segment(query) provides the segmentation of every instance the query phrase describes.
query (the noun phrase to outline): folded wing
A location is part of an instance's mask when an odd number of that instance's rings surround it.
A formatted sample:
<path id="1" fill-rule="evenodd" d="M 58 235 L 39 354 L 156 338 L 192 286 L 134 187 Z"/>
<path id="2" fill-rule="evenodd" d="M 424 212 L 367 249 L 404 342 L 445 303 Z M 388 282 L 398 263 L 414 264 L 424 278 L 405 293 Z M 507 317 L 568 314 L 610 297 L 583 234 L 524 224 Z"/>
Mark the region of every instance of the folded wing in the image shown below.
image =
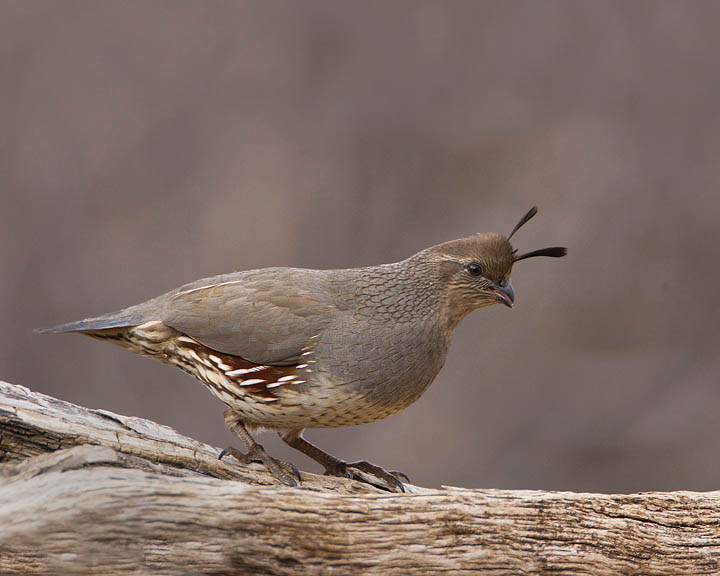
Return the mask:
<path id="1" fill-rule="evenodd" d="M 308 285 L 307 276 L 300 277 L 290 269 L 276 269 L 254 274 L 243 274 L 237 278 L 228 277 L 216 283 L 188 285 L 168 297 L 164 304 L 161 319 L 167 325 L 188 335 L 215 350 L 240 357 L 257 364 L 286 365 L 296 364 L 314 336 L 318 335 L 339 311 L 330 301 L 318 280 L 312 286 Z"/>

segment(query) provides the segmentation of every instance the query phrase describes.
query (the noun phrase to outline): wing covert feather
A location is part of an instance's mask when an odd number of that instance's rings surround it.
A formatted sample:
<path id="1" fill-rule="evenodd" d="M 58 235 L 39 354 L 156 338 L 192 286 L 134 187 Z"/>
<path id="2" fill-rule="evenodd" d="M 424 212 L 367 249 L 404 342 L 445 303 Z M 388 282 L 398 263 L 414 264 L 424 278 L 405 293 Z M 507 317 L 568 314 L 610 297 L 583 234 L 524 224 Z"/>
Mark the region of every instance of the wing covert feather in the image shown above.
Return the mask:
<path id="1" fill-rule="evenodd" d="M 333 314 L 338 312 L 320 286 L 305 286 L 288 271 L 284 274 L 260 274 L 198 286 L 191 285 L 170 296 L 164 305 L 162 322 L 221 352 L 238 356 L 255 363 L 283 365 L 295 363 L 312 337 L 316 335 L 331 321 Z"/>

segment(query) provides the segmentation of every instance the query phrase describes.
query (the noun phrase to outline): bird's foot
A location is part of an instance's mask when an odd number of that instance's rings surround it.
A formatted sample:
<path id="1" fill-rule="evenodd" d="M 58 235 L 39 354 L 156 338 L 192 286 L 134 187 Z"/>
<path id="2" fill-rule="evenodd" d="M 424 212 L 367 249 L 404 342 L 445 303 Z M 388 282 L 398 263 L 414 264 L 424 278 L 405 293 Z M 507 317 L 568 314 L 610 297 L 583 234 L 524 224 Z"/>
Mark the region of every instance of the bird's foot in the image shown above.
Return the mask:
<path id="1" fill-rule="evenodd" d="M 400 477 L 409 482 L 408 476 L 402 472 L 394 471 L 389 472 L 378 466 L 366 461 L 361 461 L 348 463 L 343 461 L 339 461 L 336 463 L 332 464 L 326 468 L 325 475 L 344 477 L 367 483 L 379 488 L 392 492 L 404 493 L 405 489 Z"/>
<path id="2" fill-rule="evenodd" d="M 277 459 L 270 456 L 260 444 L 254 444 L 246 454 L 233 447 L 228 447 L 222 450 L 218 457 L 221 461 L 225 456 L 230 455 L 243 464 L 247 464 L 255 462 L 261 463 L 271 475 L 285 485 L 289 486 L 296 487 L 300 484 L 301 480 L 300 473 L 295 465 Z"/>

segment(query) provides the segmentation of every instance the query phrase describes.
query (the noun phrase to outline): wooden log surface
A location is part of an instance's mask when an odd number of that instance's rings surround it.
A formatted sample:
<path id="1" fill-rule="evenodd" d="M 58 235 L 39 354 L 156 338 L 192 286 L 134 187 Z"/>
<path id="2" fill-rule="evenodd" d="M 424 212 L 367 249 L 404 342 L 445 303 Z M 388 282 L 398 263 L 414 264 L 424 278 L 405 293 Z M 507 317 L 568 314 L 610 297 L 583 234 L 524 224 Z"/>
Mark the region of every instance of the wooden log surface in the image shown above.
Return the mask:
<path id="1" fill-rule="evenodd" d="M 217 461 L 218 450 L 150 421 L 80 407 L 0 381 L 0 573 L 87 574 L 379 574 L 447 574 L 526 575 L 531 574 L 646 575 L 720 574 L 720 492 L 699 493 L 683 492 L 610 495 L 561 492 L 410 488 L 408 494 L 389 494 L 356 482 L 304 473 L 302 490 L 276 485 L 260 466 Z"/>

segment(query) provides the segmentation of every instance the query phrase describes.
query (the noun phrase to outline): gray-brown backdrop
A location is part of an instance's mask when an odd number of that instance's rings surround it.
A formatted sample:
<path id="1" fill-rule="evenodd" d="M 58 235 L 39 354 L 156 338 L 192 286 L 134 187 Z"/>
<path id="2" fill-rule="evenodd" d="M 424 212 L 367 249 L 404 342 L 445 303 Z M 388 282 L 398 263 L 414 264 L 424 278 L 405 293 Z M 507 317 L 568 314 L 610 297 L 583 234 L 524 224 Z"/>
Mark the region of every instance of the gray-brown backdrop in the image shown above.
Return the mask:
<path id="1" fill-rule="evenodd" d="M 346 267 L 394 261 L 434 243 L 481 231 L 506 232 L 536 202 L 541 212 L 514 240 L 522 250 L 563 243 L 571 249 L 565 260 L 530 259 L 515 269 L 516 308 L 495 307 L 472 314 L 458 329 L 446 367 L 418 404 L 385 421 L 361 427 L 310 432 L 309 437 L 345 459 L 363 459 L 405 471 L 423 485 L 616 491 L 720 488 L 720 285 L 718 227 L 720 212 L 720 2 L 31 2 L 0 2 L 0 378 L 85 405 L 150 418 L 222 447 L 234 439 L 224 430 L 220 405 L 198 382 L 176 370 L 81 336 L 35 336 L 32 328 L 94 315 L 135 303 L 202 276 L 263 266 Z M 318 468 L 267 435 L 265 445 L 310 471 Z"/>

